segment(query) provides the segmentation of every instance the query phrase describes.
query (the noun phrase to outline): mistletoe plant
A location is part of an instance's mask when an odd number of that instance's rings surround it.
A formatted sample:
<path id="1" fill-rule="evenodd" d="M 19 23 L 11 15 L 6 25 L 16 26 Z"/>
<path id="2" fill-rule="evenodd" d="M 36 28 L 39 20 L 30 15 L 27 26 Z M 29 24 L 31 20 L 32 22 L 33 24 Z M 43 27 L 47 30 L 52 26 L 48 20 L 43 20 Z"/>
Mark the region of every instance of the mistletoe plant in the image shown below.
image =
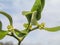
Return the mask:
<path id="1" fill-rule="evenodd" d="M 0 15 L 1 14 L 7 17 L 10 23 L 7 27 L 7 31 L 3 30 L 2 29 L 2 22 L 0 20 L 0 41 L 2 39 L 7 35 L 11 36 L 18 40 L 18 45 L 22 44 L 21 43 L 27 35 L 28 33 L 32 31 L 37 29 L 42 30 L 42 29 L 53 32 L 60 30 L 60 26 L 53 27 L 49 28 L 45 26 L 45 22 L 44 24 L 43 22 L 39 24 L 38 22 L 41 18 L 41 14 L 45 4 L 45 0 L 35 0 L 35 2 L 31 10 L 32 11 L 23 11 L 22 14 L 23 15 L 27 18 L 28 23 L 23 24 L 23 25 L 25 28 L 26 29 L 22 30 L 21 31 L 13 27 L 13 21 L 11 16 L 5 12 L 4 11 L 0 11 Z M 35 26 L 34 28 L 32 27 Z"/>

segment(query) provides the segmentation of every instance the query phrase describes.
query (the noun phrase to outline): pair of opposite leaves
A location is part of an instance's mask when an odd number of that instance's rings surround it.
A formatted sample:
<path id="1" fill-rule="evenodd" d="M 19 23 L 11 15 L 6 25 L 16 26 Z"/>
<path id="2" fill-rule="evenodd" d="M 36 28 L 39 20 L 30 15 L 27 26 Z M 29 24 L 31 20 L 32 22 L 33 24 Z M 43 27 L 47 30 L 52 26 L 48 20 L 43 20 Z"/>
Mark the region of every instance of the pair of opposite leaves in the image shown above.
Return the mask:
<path id="1" fill-rule="evenodd" d="M 29 23 L 32 23 L 32 25 L 36 25 L 38 20 L 41 18 L 41 13 L 44 7 L 45 1 L 46 0 L 36 0 L 31 10 L 32 11 L 23 11 L 22 14 L 25 15 Z"/>
<path id="2" fill-rule="evenodd" d="M 37 24 L 37 22 L 41 17 L 41 13 L 43 9 L 45 2 L 45 0 L 36 0 L 31 10 L 32 11 L 23 11 L 23 15 L 25 15 L 29 23 L 32 23 L 33 25 Z M 3 31 L 2 28 L 2 23 L 0 21 L 0 39 L 4 38 L 7 33 L 8 35 L 8 31 Z M 13 22 L 11 16 L 8 14 L 2 11 L 0 11 L 0 14 L 2 14 L 8 18 L 10 22 L 10 24 L 11 26 Z M 43 28 L 48 31 L 52 31 L 52 32 L 60 30 L 60 26 L 56 26 L 58 27 L 47 28 Z M 16 30 L 17 34 L 21 32 L 17 31 Z M 24 32 L 24 31 L 23 30 L 23 32 Z M 26 31 L 25 30 L 25 32 L 26 32 Z"/>

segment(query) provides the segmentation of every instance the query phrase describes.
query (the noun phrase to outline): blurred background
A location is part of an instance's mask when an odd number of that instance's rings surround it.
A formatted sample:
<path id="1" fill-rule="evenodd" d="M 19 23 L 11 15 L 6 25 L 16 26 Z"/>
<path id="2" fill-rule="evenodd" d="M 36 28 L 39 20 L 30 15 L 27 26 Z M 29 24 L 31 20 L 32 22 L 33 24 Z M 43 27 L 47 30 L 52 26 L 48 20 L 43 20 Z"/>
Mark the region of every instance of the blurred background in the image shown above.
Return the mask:
<path id="1" fill-rule="evenodd" d="M 24 11 L 30 11 L 35 1 L 36 0 L 0 0 L 0 10 L 2 10 L 6 12 L 11 15 L 13 19 L 13 23 L 14 27 L 20 30 L 23 30 L 24 27 L 23 26 L 24 23 L 27 23 L 27 18 L 26 20 L 25 16 L 23 16 L 21 12 Z M 43 30 L 37 30 L 30 32 L 27 36 L 22 42 L 21 45 L 60 45 L 60 31 L 54 32 L 50 32 Z M 60 0 L 45 0 L 45 5 L 44 10 L 43 10 L 41 19 L 37 22 L 40 22 L 38 23 L 45 22 L 47 27 L 49 27 L 60 26 Z M 7 35 L 4 39 L 0 40 L 0 45 L 17 45 L 18 41 L 12 37 L 8 36 Z M 0 14 L 0 20 L 2 21 L 3 25 L 3 29 L 6 30 L 8 29 L 6 28 L 9 23 L 8 19 Z"/>

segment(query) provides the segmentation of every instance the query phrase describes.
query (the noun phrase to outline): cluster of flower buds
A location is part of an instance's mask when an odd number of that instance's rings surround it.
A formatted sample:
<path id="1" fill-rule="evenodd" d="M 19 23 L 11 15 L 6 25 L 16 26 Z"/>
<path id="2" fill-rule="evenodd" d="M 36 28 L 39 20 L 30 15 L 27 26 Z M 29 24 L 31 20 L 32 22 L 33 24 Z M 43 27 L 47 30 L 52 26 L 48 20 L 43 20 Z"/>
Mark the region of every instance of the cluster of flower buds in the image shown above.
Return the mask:
<path id="1" fill-rule="evenodd" d="M 45 23 L 43 21 L 42 23 L 38 25 L 39 30 L 40 29 L 44 29 L 45 27 Z"/>
<path id="2" fill-rule="evenodd" d="M 14 27 L 12 25 L 8 25 L 7 27 L 8 31 L 12 32 L 13 30 L 14 32 Z"/>

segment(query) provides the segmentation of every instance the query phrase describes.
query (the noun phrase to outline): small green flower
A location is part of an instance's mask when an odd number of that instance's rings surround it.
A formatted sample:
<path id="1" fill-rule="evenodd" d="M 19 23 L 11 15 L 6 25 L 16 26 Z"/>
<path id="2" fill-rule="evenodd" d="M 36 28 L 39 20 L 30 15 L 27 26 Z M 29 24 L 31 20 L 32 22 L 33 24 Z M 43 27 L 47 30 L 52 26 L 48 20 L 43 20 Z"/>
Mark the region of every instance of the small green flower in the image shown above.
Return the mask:
<path id="1" fill-rule="evenodd" d="M 7 28 L 9 32 L 10 30 L 10 32 L 14 30 L 13 26 L 12 25 L 8 25 Z"/>
<path id="2" fill-rule="evenodd" d="M 27 23 L 26 23 L 23 25 L 26 29 L 29 25 L 29 29 L 32 29 L 32 25 L 30 25 Z"/>
<path id="3" fill-rule="evenodd" d="M 40 29 L 44 29 L 45 25 L 45 23 L 43 21 L 42 23 L 38 25 L 39 30 Z"/>

